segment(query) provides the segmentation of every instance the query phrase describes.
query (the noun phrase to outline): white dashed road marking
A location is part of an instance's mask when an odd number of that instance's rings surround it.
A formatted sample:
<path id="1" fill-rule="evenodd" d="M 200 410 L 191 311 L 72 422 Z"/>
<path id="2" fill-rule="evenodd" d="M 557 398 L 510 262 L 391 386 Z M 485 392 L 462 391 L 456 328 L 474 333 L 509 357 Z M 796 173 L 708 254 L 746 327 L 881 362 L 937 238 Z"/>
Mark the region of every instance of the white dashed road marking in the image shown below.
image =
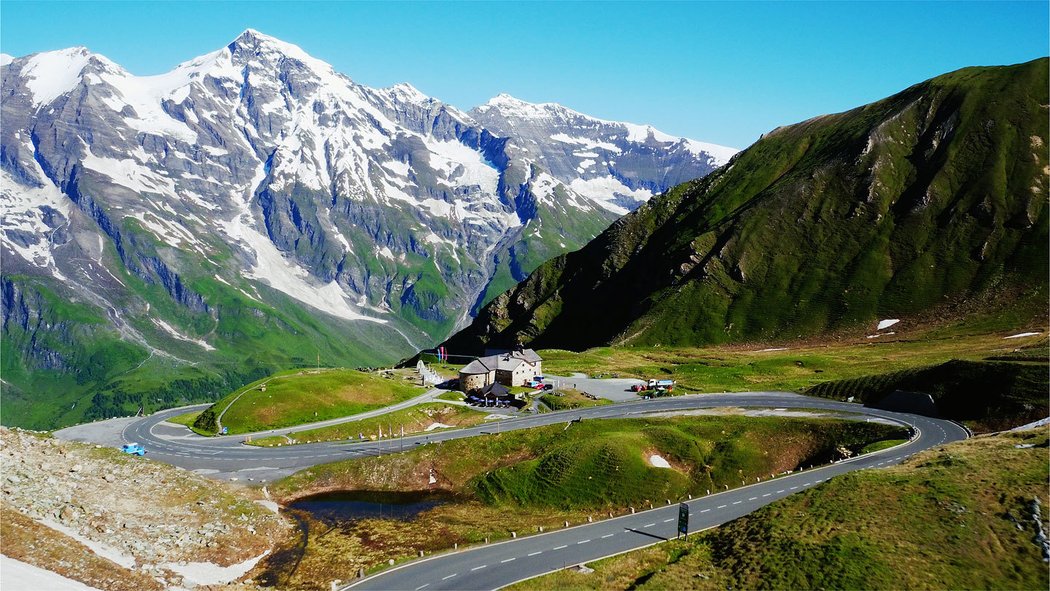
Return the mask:
<path id="1" fill-rule="evenodd" d="M 457 576 L 457 572 L 442 578 L 442 580 L 446 580 L 451 578 Z"/>
<path id="2" fill-rule="evenodd" d="M 482 565 L 480 566 L 471 568 L 471 571 L 476 571 L 487 567 L 487 565 Z"/>
<path id="3" fill-rule="evenodd" d="M 536 552 L 530 553 L 526 556 L 530 557 L 542 554 L 542 551 L 538 551 Z"/>
<path id="4" fill-rule="evenodd" d="M 516 560 L 516 558 L 508 558 L 510 559 L 501 560 L 501 563 L 507 563 Z"/>
<path id="5" fill-rule="evenodd" d="M 566 545 L 562 545 L 560 546 L 554 547 L 553 550 L 557 550 L 566 548 L 568 546 Z"/>

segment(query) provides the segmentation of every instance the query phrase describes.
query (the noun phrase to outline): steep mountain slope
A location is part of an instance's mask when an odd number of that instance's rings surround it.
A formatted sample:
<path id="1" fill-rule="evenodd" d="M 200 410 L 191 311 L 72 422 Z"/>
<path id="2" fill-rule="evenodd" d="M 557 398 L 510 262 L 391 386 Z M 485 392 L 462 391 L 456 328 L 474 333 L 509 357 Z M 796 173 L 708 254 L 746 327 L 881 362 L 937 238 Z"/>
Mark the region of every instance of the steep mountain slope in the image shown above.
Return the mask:
<path id="1" fill-rule="evenodd" d="M 610 343 L 685 345 L 748 339 L 793 338 L 881 318 L 916 314 L 950 302 L 981 301 L 982 306 L 1006 306 L 1022 301 L 1044 310 L 1048 285 L 1047 152 L 1048 59 L 1014 66 L 966 69 L 934 78 L 872 105 L 774 130 L 710 176 L 678 186 L 621 219 L 584 249 L 548 261 L 517 287 L 503 294 L 482 310 L 472 325 L 445 343 L 455 352 L 516 343 L 576 349 Z"/>
<path id="2" fill-rule="evenodd" d="M 80 47 L 1 61 L 3 126 L 0 132 L 0 211 L 2 215 L 3 423 L 39 427 L 215 395 L 280 368 L 306 364 L 355 365 L 385 363 L 441 338 L 464 323 L 491 283 L 513 284 L 548 257 L 581 246 L 619 216 L 600 199 L 577 192 L 544 171 L 530 150 L 512 146 L 518 140 L 491 132 L 468 115 L 404 84 L 377 90 L 356 83 L 294 46 L 248 29 L 228 46 L 157 76 L 134 76 L 104 57 Z M 708 158 L 665 162 L 691 178 L 709 172 Z M 660 179 L 640 175 L 629 182 L 665 187 Z"/>

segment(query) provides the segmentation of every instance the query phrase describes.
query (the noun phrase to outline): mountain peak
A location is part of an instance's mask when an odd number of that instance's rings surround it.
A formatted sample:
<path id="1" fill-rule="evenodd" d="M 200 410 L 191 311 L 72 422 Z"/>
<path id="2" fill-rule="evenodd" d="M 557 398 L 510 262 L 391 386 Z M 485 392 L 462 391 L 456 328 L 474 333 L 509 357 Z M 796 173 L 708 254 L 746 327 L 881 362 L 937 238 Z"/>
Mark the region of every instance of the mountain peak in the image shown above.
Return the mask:
<path id="1" fill-rule="evenodd" d="M 394 85 L 389 89 L 394 93 L 411 102 L 419 103 L 434 100 L 407 82 L 403 82 Z"/>
<path id="2" fill-rule="evenodd" d="M 534 103 L 519 99 L 507 93 L 500 93 L 482 105 L 474 108 L 479 112 L 485 112 L 494 109 L 505 116 L 527 118 L 536 118 L 549 117 L 553 114 L 581 115 L 557 103 Z"/>
<path id="3" fill-rule="evenodd" d="M 246 29 L 226 47 L 233 55 L 244 54 L 255 56 L 264 56 L 272 59 L 283 57 L 296 60 L 319 72 L 334 72 L 331 65 L 310 55 L 298 46 L 265 34 L 253 29 Z"/>

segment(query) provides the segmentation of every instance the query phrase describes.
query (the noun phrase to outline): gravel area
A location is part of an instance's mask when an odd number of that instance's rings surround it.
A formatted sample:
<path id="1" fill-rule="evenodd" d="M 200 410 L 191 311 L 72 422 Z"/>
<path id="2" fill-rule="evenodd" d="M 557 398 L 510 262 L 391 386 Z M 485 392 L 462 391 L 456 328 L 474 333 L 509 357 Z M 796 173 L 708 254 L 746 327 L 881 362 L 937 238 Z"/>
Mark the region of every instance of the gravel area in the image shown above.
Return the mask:
<path id="1" fill-rule="evenodd" d="M 37 525 L 28 543 L 6 537 L 2 553 L 33 564 L 33 556 L 51 556 L 65 546 L 85 546 L 117 569 L 123 568 L 149 576 L 166 588 L 192 588 L 199 583 L 225 583 L 239 578 L 291 530 L 292 525 L 268 508 L 255 503 L 257 492 L 211 481 L 182 469 L 99 446 L 69 442 L 34 433 L 0 428 L 0 497 L 5 511 L 16 511 Z M 77 573 L 64 572 L 53 563 L 35 565 L 78 580 Z M 52 547 L 44 554 L 37 546 Z"/>

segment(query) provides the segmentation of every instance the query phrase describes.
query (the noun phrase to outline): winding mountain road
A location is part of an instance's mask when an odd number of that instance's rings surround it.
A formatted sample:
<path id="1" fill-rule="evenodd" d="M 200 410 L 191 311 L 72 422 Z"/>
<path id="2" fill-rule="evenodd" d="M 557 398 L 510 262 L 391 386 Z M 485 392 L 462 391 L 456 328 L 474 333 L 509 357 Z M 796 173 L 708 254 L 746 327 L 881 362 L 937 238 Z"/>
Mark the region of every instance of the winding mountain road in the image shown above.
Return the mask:
<path id="1" fill-rule="evenodd" d="M 912 428 L 913 436 L 910 442 L 879 452 L 713 494 L 688 501 L 691 533 L 729 522 L 778 499 L 812 487 L 845 472 L 893 465 L 917 452 L 968 437 L 965 429 L 949 421 L 787 393 L 758 392 L 692 395 L 644 400 L 502 420 L 493 424 L 378 441 L 314 443 L 277 448 L 260 448 L 243 445 L 243 436 L 203 438 L 165 420 L 188 409 L 173 409 L 124 424 L 122 438 L 144 444 L 150 453 L 150 457 L 218 478 L 248 478 L 262 482 L 322 463 L 358 457 L 395 453 L 413 446 L 469 437 L 491 435 L 497 428 L 504 432 L 566 422 L 576 419 L 588 420 L 727 407 L 754 409 L 811 410 L 841 414 L 848 419 L 891 421 Z M 679 507 L 673 504 L 612 519 L 443 554 L 404 564 L 356 582 L 347 589 L 402 589 L 413 591 L 452 589 L 494 589 L 561 568 L 651 545 L 675 536 Z"/>

